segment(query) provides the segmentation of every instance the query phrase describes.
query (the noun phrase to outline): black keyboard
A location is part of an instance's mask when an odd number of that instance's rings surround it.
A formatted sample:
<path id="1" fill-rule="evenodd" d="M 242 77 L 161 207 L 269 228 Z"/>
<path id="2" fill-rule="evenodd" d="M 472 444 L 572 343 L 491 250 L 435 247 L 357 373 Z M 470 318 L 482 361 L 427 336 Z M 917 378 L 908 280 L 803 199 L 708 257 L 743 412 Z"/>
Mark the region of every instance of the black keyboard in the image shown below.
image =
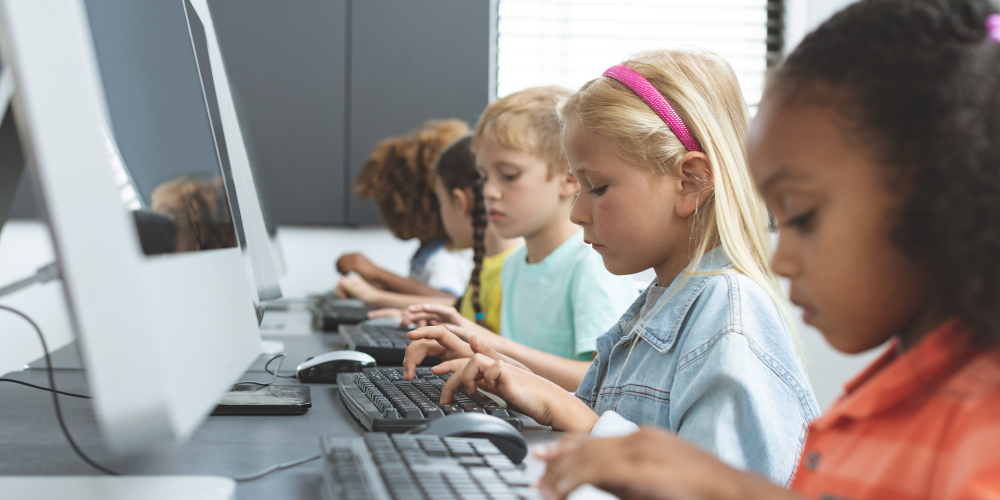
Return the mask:
<path id="1" fill-rule="evenodd" d="M 342 299 L 329 295 L 319 295 L 309 297 L 308 306 L 311 313 L 314 328 L 321 331 L 336 332 L 341 325 L 353 325 L 368 319 L 367 313 L 375 308 L 359 304 L 359 301 Z"/>
<path id="2" fill-rule="evenodd" d="M 416 379 L 404 382 L 401 368 L 366 368 L 360 373 L 340 373 L 337 378 L 340 396 L 345 405 L 368 431 L 385 432 L 404 432 L 429 420 L 454 413 L 475 412 L 498 416 L 522 432 L 524 423 L 515 415 L 481 392 L 469 395 L 463 387 L 455 392 L 453 404 L 440 405 L 440 391 L 450 374 L 439 377 L 431 373 L 429 368 L 417 368 Z"/>
<path id="3" fill-rule="evenodd" d="M 394 366 L 402 365 L 406 349 L 411 340 L 405 335 L 413 329 L 394 326 L 366 324 L 347 326 L 346 324 L 340 327 L 340 333 L 346 344 L 347 349 L 363 352 L 372 356 L 378 364 Z M 442 361 L 438 358 L 426 358 L 421 364 L 425 366 L 434 366 Z"/>
<path id="4" fill-rule="evenodd" d="M 361 438 L 323 437 L 320 444 L 324 460 L 325 498 L 329 500 L 412 500 L 432 499 L 535 500 L 541 498 L 537 490 L 529 487 L 530 482 L 523 466 L 514 464 L 486 439 L 442 437 L 435 436 L 373 433 Z"/>

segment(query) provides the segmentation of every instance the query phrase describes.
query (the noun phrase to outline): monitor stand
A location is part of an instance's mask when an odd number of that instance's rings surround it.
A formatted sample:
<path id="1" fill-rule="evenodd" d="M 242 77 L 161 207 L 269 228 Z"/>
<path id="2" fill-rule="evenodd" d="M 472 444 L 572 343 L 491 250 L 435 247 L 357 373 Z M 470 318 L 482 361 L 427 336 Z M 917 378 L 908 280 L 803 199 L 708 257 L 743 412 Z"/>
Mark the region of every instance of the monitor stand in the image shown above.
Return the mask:
<path id="1" fill-rule="evenodd" d="M 61 500 L 70 498 L 80 500 L 235 500 L 235 482 L 231 478 L 211 476 L 5 476 L 0 478 L 0 489 L 7 498 L 30 498 L 38 500 Z"/>

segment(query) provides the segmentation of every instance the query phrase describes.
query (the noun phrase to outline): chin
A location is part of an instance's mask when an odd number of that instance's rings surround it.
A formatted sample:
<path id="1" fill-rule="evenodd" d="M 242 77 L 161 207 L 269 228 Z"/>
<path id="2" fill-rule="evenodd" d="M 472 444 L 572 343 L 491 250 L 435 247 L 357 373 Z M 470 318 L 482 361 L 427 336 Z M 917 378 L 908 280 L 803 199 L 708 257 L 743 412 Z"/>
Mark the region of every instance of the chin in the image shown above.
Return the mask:
<path id="1" fill-rule="evenodd" d="M 621 276 L 624 275 L 632 275 L 643 271 L 646 269 L 636 269 L 634 265 L 630 265 L 627 263 L 602 254 L 602 258 L 605 268 L 612 274 Z"/>

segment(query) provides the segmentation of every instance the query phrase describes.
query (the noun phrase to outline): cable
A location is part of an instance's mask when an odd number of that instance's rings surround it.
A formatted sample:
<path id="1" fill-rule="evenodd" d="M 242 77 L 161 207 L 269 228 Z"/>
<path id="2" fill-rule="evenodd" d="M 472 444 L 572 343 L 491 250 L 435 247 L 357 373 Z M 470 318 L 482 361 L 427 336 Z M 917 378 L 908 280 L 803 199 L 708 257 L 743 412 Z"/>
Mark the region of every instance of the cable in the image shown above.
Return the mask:
<path id="1" fill-rule="evenodd" d="M 274 384 L 278 377 L 278 373 L 284 360 L 287 356 L 287 353 L 280 353 L 269 359 L 265 364 L 265 370 L 272 374 L 272 378 L 269 382 L 265 383 L 253 381 L 244 381 L 238 382 L 233 385 L 257 385 L 265 387 Z M 267 368 L 275 359 L 280 359 L 274 373 L 270 372 Z"/>
<path id="2" fill-rule="evenodd" d="M 57 390 L 48 347 L 40 328 L 30 317 L 20 311 L 4 305 L 0 305 L 0 310 L 5 310 L 20 317 L 29 323 L 37 333 L 42 346 L 46 362 L 46 368 L 47 372 L 57 419 L 64 435 L 72 448 L 83 460 L 96 469 L 106 474 L 116 476 L 120 474 L 99 464 L 93 460 L 82 451 L 72 437 L 62 415 L 61 409 L 58 397 L 59 391 Z"/>
<path id="3" fill-rule="evenodd" d="M 62 394 L 73 397 L 91 399 L 87 396 L 59 391 L 56 386 L 50 355 L 44 336 L 40 328 L 30 317 L 16 309 L 0 304 L 0 310 L 5 310 L 20 317 L 29 323 L 37 333 L 43 349 L 46 363 L 46 369 L 51 389 L 12 379 L 0 378 L 1 382 L 11 382 L 51 392 L 58 422 L 63 433 L 75 453 L 89 465 L 106 474 L 120 477 L 120 473 L 99 464 L 88 456 L 77 444 L 71 435 L 63 417 L 58 395 Z M 295 467 L 321 458 L 321 455 L 317 455 L 295 461 L 277 464 L 250 475 L 231 478 L 236 482 L 246 482 L 256 480 L 274 472 Z M 277 371 L 280 370 L 281 363 L 288 354 L 281 353 L 271 358 L 265 365 L 265 369 L 275 359 L 281 358 L 273 378 L 268 384 L 257 382 L 241 382 L 238 384 L 254 384 L 266 386 L 273 384 L 277 377 Z"/>
<path id="4" fill-rule="evenodd" d="M 10 294 L 37 283 L 45 283 L 59 278 L 60 274 L 59 267 L 55 261 L 38 269 L 34 275 L 9 285 L 0 288 L 0 296 Z"/>
<path id="5" fill-rule="evenodd" d="M 231 478 L 237 482 L 246 482 L 255 480 L 263 477 L 277 471 L 295 467 L 321 458 L 323 455 L 316 455 L 306 458 L 281 464 L 274 465 L 256 473 L 246 476 L 237 477 Z"/>
<path id="6" fill-rule="evenodd" d="M 0 382 L 7 382 L 19 384 L 24 386 L 45 391 L 54 392 L 67 396 L 85 399 L 92 399 L 90 396 L 78 394 L 70 393 L 62 391 L 54 390 L 50 388 L 45 387 L 29 383 L 18 380 L 6 378 L 0 378 Z"/>
<path id="7" fill-rule="evenodd" d="M 288 375 L 278 374 L 277 369 L 274 373 L 270 371 L 269 366 L 278 356 L 273 357 L 265 363 L 264 368 L 265 372 L 281 378 L 297 379 L 297 375 Z M 279 367 L 280 370 L 280 364 Z"/>

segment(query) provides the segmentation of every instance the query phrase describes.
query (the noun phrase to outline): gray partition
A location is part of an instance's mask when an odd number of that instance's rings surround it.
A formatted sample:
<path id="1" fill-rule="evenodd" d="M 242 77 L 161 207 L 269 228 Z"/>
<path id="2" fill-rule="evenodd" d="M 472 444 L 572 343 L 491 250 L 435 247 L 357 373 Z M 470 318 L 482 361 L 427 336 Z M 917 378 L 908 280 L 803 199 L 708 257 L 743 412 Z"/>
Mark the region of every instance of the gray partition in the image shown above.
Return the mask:
<path id="1" fill-rule="evenodd" d="M 278 225 L 369 225 L 382 223 L 372 202 L 362 203 L 349 187 L 374 145 L 383 138 L 404 133 L 428 119 L 457 117 L 473 123 L 495 93 L 497 0 L 422 0 L 414 2 L 388 0 L 209 0 L 269 230 Z M 24 175 L 10 212 L 13 218 L 37 217 L 38 209 Z M 176 5 L 181 10 L 180 0 L 154 0 Z"/>

